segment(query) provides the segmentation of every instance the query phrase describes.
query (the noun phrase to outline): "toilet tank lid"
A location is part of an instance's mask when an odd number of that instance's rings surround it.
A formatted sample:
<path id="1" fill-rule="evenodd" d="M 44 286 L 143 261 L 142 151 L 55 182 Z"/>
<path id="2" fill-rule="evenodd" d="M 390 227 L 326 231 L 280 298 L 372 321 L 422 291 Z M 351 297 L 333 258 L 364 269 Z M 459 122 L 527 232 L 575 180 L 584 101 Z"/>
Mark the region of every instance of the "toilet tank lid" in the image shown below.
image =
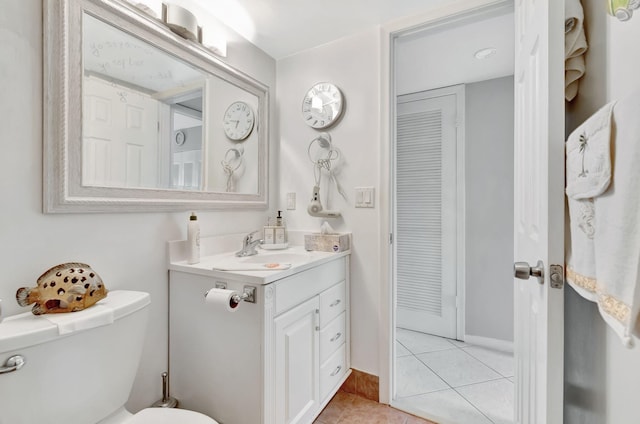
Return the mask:
<path id="1" fill-rule="evenodd" d="M 62 337 L 56 324 L 50 321 L 46 315 L 33 315 L 30 311 L 21 314 L 10 316 L 0 323 L 0 354 L 46 342 L 58 337 Z M 93 307 L 86 310 L 64 314 L 67 321 L 86 321 L 88 316 L 95 314 L 96 307 L 103 309 L 111 309 L 115 321 L 143 308 L 150 304 L 150 295 L 144 292 L 121 290 L 116 290 L 108 293 L 107 297 L 96 303 Z"/>
<path id="2" fill-rule="evenodd" d="M 150 297 L 149 293 L 137 291 L 121 290 L 115 290 L 108 293 L 107 297 L 96 303 L 110 307 L 114 313 L 114 320 L 121 318 L 141 309 L 150 304 Z M 82 314 L 83 311 L 77 312 Z"/>

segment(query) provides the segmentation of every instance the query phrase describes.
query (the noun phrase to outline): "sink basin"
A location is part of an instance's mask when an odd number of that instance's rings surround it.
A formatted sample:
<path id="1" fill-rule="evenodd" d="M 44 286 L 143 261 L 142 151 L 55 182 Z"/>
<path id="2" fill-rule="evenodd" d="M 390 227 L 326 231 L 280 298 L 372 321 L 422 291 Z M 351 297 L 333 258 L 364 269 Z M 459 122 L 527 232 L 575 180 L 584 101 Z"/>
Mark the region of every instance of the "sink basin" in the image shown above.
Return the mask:
<path id="1" fill-rule="evenodd" d="M 237 257 L 233 254 L 225 255 L 216 260 L 213 266 L 213 270 L 230 271 L 272 271 L 285 270 L 311 262 L 318 257 L 298 248 L 292 249 L 290 248 L 286 250 L 272 251 L 259 251 L 256 255 L 244 257 Z"/>
<path id="2" fill-rule="evenodd" d="M 280 263 L 282 264 L 287 263 L 289 264 L 294 263 L 302 263 L 310 261 L 312 259 L 310 255 L 306 254 L 287 252 L 279 252 L 277 253 L 259 253 L 253 256 L 238 258 L 239 263 L 251 264 Z"/>

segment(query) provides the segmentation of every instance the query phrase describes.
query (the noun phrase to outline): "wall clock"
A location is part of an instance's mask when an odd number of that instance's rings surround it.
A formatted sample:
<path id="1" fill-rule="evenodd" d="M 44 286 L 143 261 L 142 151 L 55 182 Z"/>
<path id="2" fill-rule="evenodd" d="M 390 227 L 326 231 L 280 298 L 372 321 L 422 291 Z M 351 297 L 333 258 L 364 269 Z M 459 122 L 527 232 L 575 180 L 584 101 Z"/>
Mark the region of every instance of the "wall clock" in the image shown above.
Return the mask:
<path id="1" fill-rule="evenodd" d="M 223 122 L 223 127 L 226 135 L 230 140 L 238 141 L 246 139 L 251 133 L 253 129 L 255 120 L 254 112 L 250 105 L 242 101 L 236 101 L 228 107 L 224 115 Z"/>
<path id="2" fill-rule="evenodd" d="M 316 84 L 310 88 L 304 97 L 302 105 L 302 115 L 305 123 L 313 128 L 320 129 L 326 128 L 332 125 L 337 121 L 341 114 L 343 109 L 343 96 L 338 87 L 330 83 L 323 82 Z"/>

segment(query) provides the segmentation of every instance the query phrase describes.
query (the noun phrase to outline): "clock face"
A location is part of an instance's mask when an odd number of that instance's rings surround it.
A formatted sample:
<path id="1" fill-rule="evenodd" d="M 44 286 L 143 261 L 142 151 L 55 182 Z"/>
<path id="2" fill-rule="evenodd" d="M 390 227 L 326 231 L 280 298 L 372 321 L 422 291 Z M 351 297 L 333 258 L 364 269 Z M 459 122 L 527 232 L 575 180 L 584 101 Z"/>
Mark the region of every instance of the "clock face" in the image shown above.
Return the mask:
<path id="1" fill-rule="evenodd" d="M 242 101 L 238 101 L 231 104 L 227 109 L 224 115 L 223 126 L 225 133 L 229 139 L 238 141 L 246 139 L 251 133 L 253 129 L 255 119 L 253 110 L 250 105 Z"/>
<path id="2" fill-rule="evenodd" d="M 334 84 L 328 83 L 318 83 L 311 88 L 307 93 L 304 98 L 302 106 L 302 112 L 303 118 L 306 124 L 314 128 L 319 129 L 326 128 L 335 123 L 342 113 L 343 101 L 343 97 L 341 91 Z"/>

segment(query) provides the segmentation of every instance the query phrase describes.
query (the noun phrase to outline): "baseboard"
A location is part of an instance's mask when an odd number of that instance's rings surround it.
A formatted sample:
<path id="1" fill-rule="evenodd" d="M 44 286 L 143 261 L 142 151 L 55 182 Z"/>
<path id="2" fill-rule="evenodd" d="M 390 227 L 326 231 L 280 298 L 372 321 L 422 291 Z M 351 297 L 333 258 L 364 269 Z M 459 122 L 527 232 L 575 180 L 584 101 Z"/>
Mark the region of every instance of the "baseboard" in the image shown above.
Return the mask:
<path id="1" fill-rule="evenodd" d="M 478 336 L 470 335 L 465 335 L 464 342 L 469 344 L 501 351 L 509 353 L 513 353 L 514 349 L 513 342 L 497 339 Z"/>

